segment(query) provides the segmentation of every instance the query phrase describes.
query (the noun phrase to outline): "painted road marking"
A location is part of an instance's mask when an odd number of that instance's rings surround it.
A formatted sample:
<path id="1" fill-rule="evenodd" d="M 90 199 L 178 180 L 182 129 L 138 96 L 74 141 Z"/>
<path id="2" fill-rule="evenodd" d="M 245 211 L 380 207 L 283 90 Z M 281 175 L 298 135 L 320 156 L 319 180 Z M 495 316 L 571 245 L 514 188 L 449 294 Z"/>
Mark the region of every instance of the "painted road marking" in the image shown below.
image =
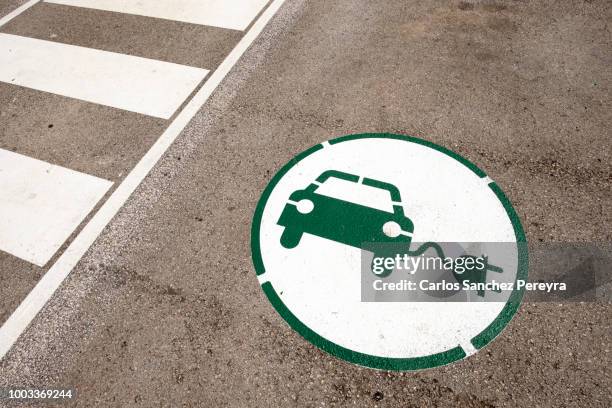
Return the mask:
<path id="1" fill-rule="evenodd" d="M 0 360 L 4 357 L 19 337 L 51 297 L 88 249 L 142 181 L 192 118 L 197 113 L 224 78 L 254 41 L 283 4 L 285 0 L 273 0 L 230 53 L 181 111 L 151 148 L 121 183 L 82 230 L 11 315 L 0 329 Z"/>
<path id="2" fill-rule="evenodd" d="M 109 181 L 54 165 L 2 149 L 0 149 L 0 249 L 39 266 L 44 266 L 113 184 Z"/>
<path id="3" fill-rule="evenodd" d="M 497 186 L 483 183 L 486 174 L 453 152 L 422 139 L 391 134 L 362 134 L 341 137 L 313 147 L 293 158 L 271 179 L 257 206 L 253 221 L 251 243 L 254 266 L 263 290 L 273 306 L 292 328 L 313 344 L 337 357 L 362 366 L 390 370 L 415 370 L 448 364 L 475 353 L 501 332 L 519 307 L 521 290 L 447 293 L 441 297 L 421 290 L 420 283 L 444 281 L 453 284 L 469 280 L 474 283 L 501 282 L 511 285 L 517 278 L 526 279 L 526 249 L 516 243 L 526 241 L 514 209 Z M 467 256 L 480 257 L 488 253 L 491 261 L 481 274 L 445 269 L 421 268 L 409 273 L 390 266 L 377 271 L 373 269 L 374 260 L 407 256 L 443 259 L 462 259 Z M 352 197 L 339 188 L 344 184 L 360 192 Z M 300 211 L 294 203 L 310 201 L 310 211 Z M 410 280 L 418 290 L 405 290 L 399 286 Z M 363 184 L 381 190 L 382 194 L 362 190 Z M 394 285 L 385 291 L 383 283 Z M 362 194 L 371 194 L 367 201 Z"/>
<path id="4" fill-rule="evenodd" d="M 133 56 L 19 36 L 8 34 L 0 34 L 0 81 L 130 111 L 165 119 L 169 119 L 207 74 L 208 70 Z"/>
<path id="5" fill-rule="evenodd" d="M 245 30 L 250 23 L 269 1 L 267 0 L 46 0 L 46 2 L 72 6 L 82 7 L 158 18 L 238 30 Z"/>

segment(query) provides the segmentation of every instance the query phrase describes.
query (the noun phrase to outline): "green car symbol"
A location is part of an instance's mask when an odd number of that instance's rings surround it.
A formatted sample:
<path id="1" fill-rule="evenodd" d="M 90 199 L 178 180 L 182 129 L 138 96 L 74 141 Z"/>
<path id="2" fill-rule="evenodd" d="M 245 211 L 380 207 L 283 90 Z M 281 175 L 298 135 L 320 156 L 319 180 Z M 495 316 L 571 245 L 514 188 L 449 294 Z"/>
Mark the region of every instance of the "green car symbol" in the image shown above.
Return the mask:
<path id="1" fill-rule="evenodd" d="M 413 222 L 404 215 L 399 189 L 395 185 L 369 178 L 360 179 L 359 176 L 335 170 L 326 170 L 316 180 L 305 188 L 292 193 L 278 220 L 278 225 L 285 227 L 280 240 L 281 245 L 288 249 L 296 247 L 299 243 L 303 234 L 307 233 L 316 236 L 361 249 L 363 243 L 406 243 L 408 249 L 414 228 Z M 393 207 L 393 212 L 386 211 L 327 196 L 317 192 L 318 188 L 330 178 L 335 178 L 384 190 L 390 194 L 390 202 Z M 382 254 L 378 256 L 387 256 Z"/>

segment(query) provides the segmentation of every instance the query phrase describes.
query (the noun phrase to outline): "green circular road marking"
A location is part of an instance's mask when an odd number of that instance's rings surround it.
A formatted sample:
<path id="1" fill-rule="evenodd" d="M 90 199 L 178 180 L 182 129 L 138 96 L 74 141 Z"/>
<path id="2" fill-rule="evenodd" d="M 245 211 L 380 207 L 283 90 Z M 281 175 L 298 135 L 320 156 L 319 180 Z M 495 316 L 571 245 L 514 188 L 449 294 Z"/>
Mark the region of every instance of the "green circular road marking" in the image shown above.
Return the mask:
<path id="1" fill-rule="evenodd" d="M 308 211 L 300 211 L 298 215 L 312 212 L 312 201 L 301 197 L 324 184 L 330 177 L 390 191 L 394 207 L 385 214 L 393 215 L 401 222 L 404 218 L 402 203 L 395 202 L 399 197 L 399 189 L 392 184 L 362 177 L 344 171 L 326 170 L 319 175 L 318 169 L 342 166 L 344 158 L 350 157 L 354 166 L 374 169 L 376 165 L 403 168 L 405 163 L 388 162 L 381 156 L 379 161 L 365 157 L 387 141 L 391 140 L 409 143 L 408 149 L 418 149 L 412 160 L 425 160 L 431 156 L 433 161 L 430 168 L 422 168 L 421 176 L 436 172 L 445 166 L 473 183 L 475 178 L 481 180 L 487 193 L 481 192 L 488 202 L 485 206 L 495 213 L 498 221 L 491 227 L 510 232 L 503 236 L 511 242 L 526 243 L 525 235 L 518 216 L 508 199 L 496 183 L 487 180 L 484 172 L 465 158 L 445 148 L 425 140 L 404 135 L 371 133 L 343 136 L 312 147 L 296 156 L 276 173 L 265 189 L 257 205 L 253 220 L 251 235 L 252 259 L 263 290 L 274 308 L 289 325 L 315 346 L 339 358 L 362 366 L 387 370 L 415 370 L 436 367 L 457 361 L 467 356 L 466 349 L 474 348 L 469 353 L 479 350 L 495 338 L 510 321 L 518 309 L 523 295 L 523 289 L 514 289 L 496 315 L 480 322 L 487 325 L 476 333 L 469 334 L 468 344 L 444 345 L 445 349 L 423 355 L 403 357 L 394 354 L 418 354 L 420 349 L 427 349 L 427 343 L 421 347 L 415 338 L 414 351 L 393 347 L 395 339 L 386 344 L 387 338 L 395 334 L 388 329 L 390 323 L 380 329 L 387 337 L 381 336 L 381 352 L 377 353 L 375 344 L 357 341 L 365 331 L 351 333 L 350 310 L 361 306 L 368 315 L 368 304 L 374 309 L 376 304 L 368 303 L 359 305 L 353 300 L 335 313 L 330 306 L 321 311 L 313 312 L 319 302 L 327 301 L 324 292 L 312 291 L 307 274 L 319 269 L 306 265 L 304 274 L 298 274 L 292 258 L 297 256 L 293 248 L 310 245 L 319 245 L 322 251 L 331 251 L 331 245 L 338 254 L 338 258 L 348 257 L 346 248 L 355 247 L 359 237 L 340 234 L 333 225 L 325 227 L 320 224 L 309 227 L 312 234 L 304 244 L 306 235 L 292 227 L 296 215 L 292 212 L 285 214 L 286 209 L 296 206 L 299 199 L 308 201 Z M 517 245 L 514 280 L 527 280 L 528 268 L 528 255 L 526 245 Z M 360 141 L 367 142 L 359 159 L 351 149 L 351 156 L 341 150 L 338 159 L 315 159 L 325 151 L 353 143 L 352 149 L 359 148 Z M 426 189 L 419 191 L 417 185 L 405 200 L 430 194 Z M 414 334 L 410 338 L 424 337 L 424 343 L 440 340 L 428 333 Z M 282 190 L 272 204 L 271 197 L 277 189 L 290 191 L 304 188 L 290 195 Z M 399 149 L 397 143 L 381 148 L 381 152 Z M 412 222 L 407 221 L 402 225 L 406 231 L 411 233 Z M 453 165 L 440 156 L 451 158 L 462 166 Z M 340 287 L 331 277 L 325 284 Z M 460 202 L 472 199 L 466 195 L 455 199 Z M 415 221 L 415 233 L 424 223 Z M 405 175 L 396 184 L 407 183 Z M 336 317 L 344 313 L 348 322 Z M 498 207 L 502 208 L 505 220 L 499 217 L 500 211 Z M 278 187 L 287 178 L 286 186 Z M 285 209 L 279 214 L 281 205 L 285 205 Z M 278 209 L 274 211 L 266 209 L 270 206 Z M 470 171 L 461 173 L 460 167 Z M 304 265 L 312 260 L 304 258 Z M 468 231 L 466 235 L 479 235 Z M 341 262 L 337 269 L 345 268 Z M 313 299 L 320 299 L 314 303 L 308 303 Z M 310 324 L 304 323 L 303 319 L 310 320 Z M 375 350 L 366 353 L 362 349 Z M 385 308 L 403 307 L 393 305 Z M 496 236 L 494 230 L 489 236 Z M 365 207 L 355 207 L 360 211 Z M 338 337 L 336 341 L 328 337 Z M 321 204 L 316 202 L 315 209 Z"/>

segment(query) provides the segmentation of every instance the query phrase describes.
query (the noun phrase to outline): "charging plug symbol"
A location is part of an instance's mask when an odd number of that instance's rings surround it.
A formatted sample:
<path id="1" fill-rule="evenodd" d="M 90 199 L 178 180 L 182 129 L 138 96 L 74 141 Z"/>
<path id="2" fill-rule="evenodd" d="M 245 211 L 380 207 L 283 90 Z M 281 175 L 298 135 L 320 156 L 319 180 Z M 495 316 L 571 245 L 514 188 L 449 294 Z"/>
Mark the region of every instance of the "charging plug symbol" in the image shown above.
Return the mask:
<path id="1" fill-rule="evenodd" d="M 463 282 L 476 283 L 486 283 L 487 279 L 487 271 L 498 273 L 503 273 L 503 269 L 488 262 L 488 256 L 476 257 L 472 255 L 464 255 L 456 259 L 463 259 L 463 261 L 458 263 L 456 262 L 453 271 L 454 278 L 463 285 Z M 458 270 L 458 265 L 467 265 L 466 264 L 475 265 L 471 268 L 462 267 L 461 271 Z M 479 288 L 477 292 L 478 296 L 484 297 L 484 289 Z M 492 291 L 500 293 L 502 289 L 496 288 Z M 473 262 L 467 262 L 467 260 L 471 260 Z"/>

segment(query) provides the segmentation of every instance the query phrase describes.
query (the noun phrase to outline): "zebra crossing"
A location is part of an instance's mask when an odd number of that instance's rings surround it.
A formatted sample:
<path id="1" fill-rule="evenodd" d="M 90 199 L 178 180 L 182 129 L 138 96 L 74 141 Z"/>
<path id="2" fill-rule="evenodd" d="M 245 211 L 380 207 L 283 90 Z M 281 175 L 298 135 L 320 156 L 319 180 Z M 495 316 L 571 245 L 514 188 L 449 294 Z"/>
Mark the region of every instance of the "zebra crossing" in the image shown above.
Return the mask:
<path id="1" fill-rule="evenodd" d="M 113 11 L 101 10 L 124 2 L 82 1 L 86 7 L 31 0 L 0 19 L 0 123 L 0 278 L 7 280 L 0 288 L 0 360 L 8 352 L 138 186 L 263 30 L 285 0 L 239 0 L 175 1 L 183 15 L 200 16 L 200 21 L 235 28 L 222 28 L 147 16 L 154 15 L 178 19 L 177 13 L 171 14 L 171 2 L 125 1 L 125 7 Z"/>
<path id="2" fill-rule="evenodd" d="M 0 250 L 41 267 L 47 265 L 88 215 L 136 163 L 140 157 L 132 157 L 130 163 L 121 163 L 125 168 L 120 173 L 109 174 L 104 166 L 96 166 L 95 159 L 85 165 L 81 157 L 88 155 L 87 149 L 77 147 L 74 157 L 66 155 L 57 143 L 80 144 L 79 137 L 86 138 L 81 125 L 75 125 L 75 121 L 97 123 L 95 138 L 112 141 L 117 135 L 115 128 L 143 125 L 149 137 L 131 141 L 134 149 L 146 149 L 177 114 L 218 66 L 193 66 L 166 60 L 119 52 L 98 47 L 94 48 L 66 42 L 71 35 L 25 36 L 18 33 L 26 27 L 36 25 L 41 12 L 82 17 L 82 21 L 114 21 L 113 26 L 125 16 L 145 27 L 168 22 L 190 26 L 210 26 L 222 31 L 228 31 L 229 45 L 234 45 L 248 27 L 267 5 L 267 0 L 48 0 L 41 2 L 31 0 L 14 13 L 1 20 L 0 35 L 0 99 L 3 92 L 7 101 L 56 99 L 58 105 L 66 104 L 77 113 L 67 120 L 72 126 L 53 127 L 54 116 L 53 105 L 40 109 L 40 105 L 33 105 L 36 124 L 45 118 L 49 125 L 27 126 L 28 118 L 7 118 L 10 123 L 0 135 Z M 123 157 L 125 145 L 104 156 L 113 168 L 114 154 Z M 22 125 L 25 134 L 17 137 L 12 133 Z M 56 145 L 49 142 L 48 132 L 54 132 Z M 10 103 L 1 112 L 5 117 L 10 110 Z M 79 27 L 77 18 L 76 26 L 82 31 L 89 26 Z M 191 44 L 183 44 L 203 53 Z M 93 112 L 90 118 L 82 112 Z M 100 152 L 100 145 L 91 150 Z M 109 36 L 114 35 L 108 26 Z M 29 24 L 28 18 L 36 20 Z"/>
<path id="3" fill-rule="evenodd" d="M 39 266 L 43 266 L 95 205 L 104 195 L 113 184 L 109 181 L 47 163 L 8 151 L 0 149 L 0 213 L 0 241 L 4 250 Z"/>

